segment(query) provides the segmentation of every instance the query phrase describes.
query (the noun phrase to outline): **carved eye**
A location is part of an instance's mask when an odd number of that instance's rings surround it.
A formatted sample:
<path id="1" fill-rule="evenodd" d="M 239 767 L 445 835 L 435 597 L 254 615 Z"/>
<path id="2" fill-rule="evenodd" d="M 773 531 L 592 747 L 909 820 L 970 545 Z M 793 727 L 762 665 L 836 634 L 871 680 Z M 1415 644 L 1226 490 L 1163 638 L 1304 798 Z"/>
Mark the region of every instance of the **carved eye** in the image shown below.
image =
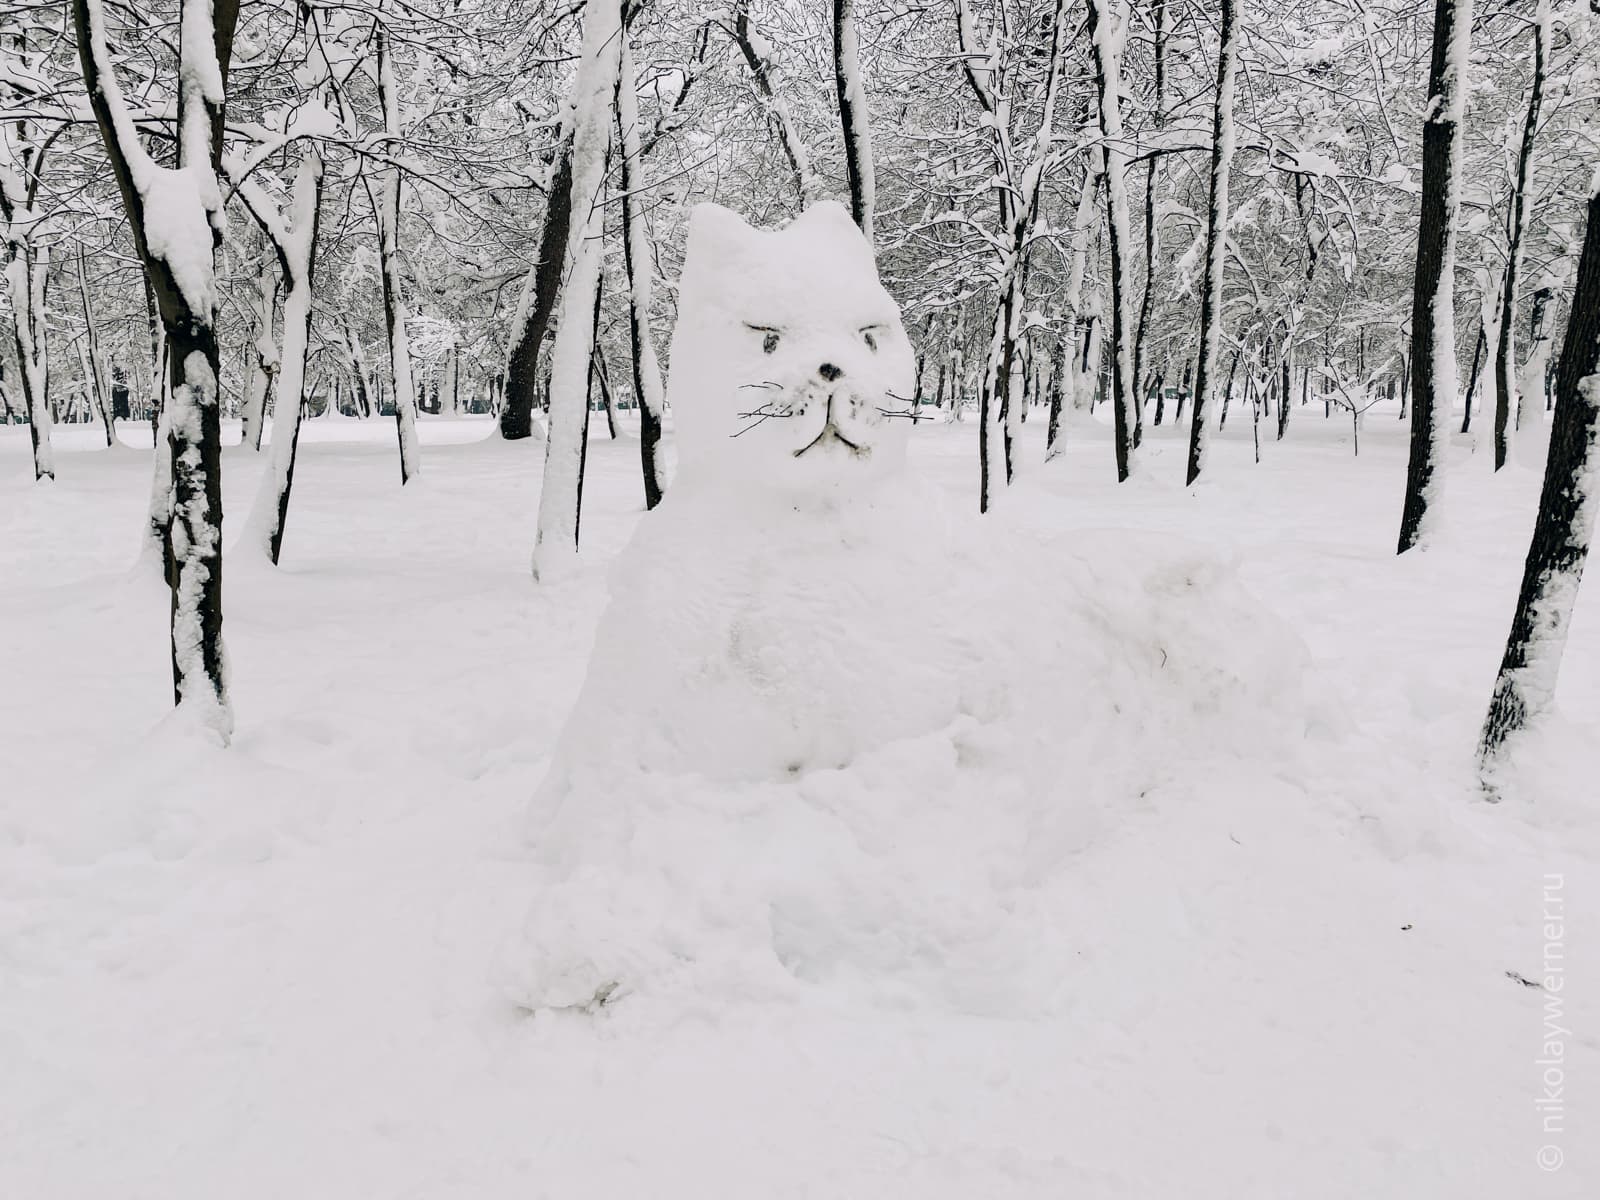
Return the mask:
<path id="1" fill-rule="evenodd" d="M 777 328 L 746 323 L 746 327 L 752 331 L 763 335 L 762 344 L 763 353 L 770 355 L 776 351 L 780 342 L 780 332 Z"/>
<path id="2" fill-rule="evenodd" d="M 860 330 L 864 341 L 869 350 L 876 352 L 878 348 L 878 343 L 876 333 L 876 327 L 866 327 Z"/>

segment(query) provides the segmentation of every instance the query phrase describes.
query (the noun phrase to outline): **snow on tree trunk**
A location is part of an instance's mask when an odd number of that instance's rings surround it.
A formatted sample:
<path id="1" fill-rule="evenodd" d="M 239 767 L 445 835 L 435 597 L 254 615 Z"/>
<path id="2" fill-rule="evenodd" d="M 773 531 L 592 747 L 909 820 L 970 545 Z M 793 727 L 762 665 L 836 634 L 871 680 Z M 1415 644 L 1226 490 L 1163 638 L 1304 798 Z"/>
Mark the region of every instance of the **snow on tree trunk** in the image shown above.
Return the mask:
<path id="1" fill-rule="evenodd" d="M 1541 280 L 1532 297 L 1528 356 L 1517 378 L 1517 454 L 1519 461 L 1536 469 L 1541 465 L 1540 460 L 1547 452 L 1544 438 L 1546 398 L 1552 343 L 1551 323 L 1556 280 L 1548 277 Z"/>
<path id="2" fill-rule="evenodd" d="M 1080 325 L 1084 309 L 1083 295 L 1091 229 L 1096 222 L 1100 180 L 1104 173 L 1103 153 L 1097 145 L 1090 148 L 1074 222 L 1066 290 L 1066 312 L 1061 335 L 1067 344 L 1068 369 L 1063 379 L 1062 407 L 1069 414 L 1081 407 L 1079 396 L 1078 344 Z M 1052 421 L 1047 436 L 1046 461 L 1058 457 L 1064 447 L 1059 440 L 1060 422 Z"/>
<path id="3" fill-rule="evenodd" d="M 85 325 L 80 351 L 85 379 L 93 395 L 95 406 L 101 417 L 106 444 L 108 448 L 115 444 L 115 410 L 101 355 L 98 334 L 98 324 L 94 317 L 85 263 L 85 250 L 80 242 L 76 257 L 76 273 Z"/>
<path id="4" fill-rule="evenodd" d="M 6 288 L 12 311 L 14 343 L 19 363 L 24 409 L 29 425 L 36 482 L 54 478 L 54 460 L 51 440 L 52 410 L 49 401 L 48 343 L 45 300 L 49 269 L 49 245 L 38 239 L 45 217 L 34 207 L 47 145 L 35 145 L 28 122 L 20 121 L 0 127 L 0 243 L 4 247 Z"/>
<path id="5" fill-rule="evenodd" d="M 23 401 L 29 424 L 36 481 L 55 478 L 53 451 L 51 440 L 52 412 L 48 397 L 49 378 L 44 306 L 46 281 L 48 274 L 48 247 L 33 245 L 30 234 L 24 237 L 7 239 L 8 258 L 5 273 L 12 306 L 14 339 L 19 364 Z"/>
<path id="6" fill-rule="evenodd" d="M 1222 296 L 1228 220 L 1231 164 L 1234 150 L 1234 95 L 1237 60 L 1238 13 L 1235 0 L 1219 0 L 1220 39 L 1217 94 L 1214 111 L 1206 248 L 1201 300 L 1200 345 L 1192 410 L 1186 480 L 1192 486 L 1205 470 L 1210 432 L 1211 405 L 1214 397 L 1222 332 Z"/>
<path id="7" fill-rule="evenodd" d="M 974 65 L 976 35 L 965 0 L 957 0 L 957 29 L 970 86 L 988 119 L 996 178 L 1000 223 L 1004 238 L 997 301 L 979 400 L 980 512 L 987 512 L 993 497 L 992 424 L 999 419 L 1005 483 L 1011 484 L 1015 471 L 1015 453 L 1024 400 L 1025 366 L 1019 363 L 1019 344 L 1027 274 L 1028 248 L 1039 206 L 1040 194 L 1054 136 L 1054 112 L 1061 70 L 1061 32 L 1065 3 L 1057 3 L 1052 19 L 1043 103 L 1030 157 L 1023 166 L 1010 141 L 1011 95 L 995 89 L 995 79 L 1005 73 L 990 66 L 979 68 Z M 993 54 L 984 60 L 993 64 Z"/>
<path id="8" fill-rule="evenodd" d="M 1070 342 L 1064 331 L 1055 339 L 1049 364 L 1048 398 L 1047 449 L 1047 462 L 1052 453 L 1058 453 L 1057 446 L 1064 399 L 1071 386 L 1070 382 L 1071 372 L 1070 361 L 1073 356 L 1069 351 Z"/>
<path id="9" fill-rule="evenodd" d="M 1538 516 L 1527 556 L 1516 610 L 1481 737 L 1480 759 L 1487 768 L 1496 764 L 1510 738 L 1553 703 L 1562 654 L 1600 502 L 1600 170 L 1590 184 L 1586 234 L 1556 383 L 1556 403 Z"/>
<path id="10" fill-rule="evenodd" d="M 1486 329 L 1481 319 L 1478 334 L 1474 341 L 1474 352 L 1469 374 L 1469 381 L 1464 400 L 1463 420 L 1460 429 L 1461 434 L 1469 433 L 1472 410 L 1472 404 L 1479 379 L 1482 356 L 1486 346 Z"/>
<path id="11" fill-rule="evenodd" d="M 640 421 L 640 456 L 646 507 L 652 510 L 659 503 L 667 485 L 664 463 L 659 450 L 664 406 L 664 391 L 651 325 L 654 253 L 639 201 L 644 185 L 640 147 L 637 87 L 630 47 L 625 37 L 620 50 L 617 98 L 617 117 L 621 155 L 622 185 L 621 211 L 624 263 L 629 285 L 629 317 L 632 374 Z M 637 8 L 630 4 L 630 17 Z"/>
<path id="12" fill-rule="evenodd" d="M 1518 405 L 1515 330 L 1524 248 L 1528 192 L 1545 81 L 1551 17 L 1549 0 L 1539 0 L 1534 21 L 1534 56 L 1532 80 L 1507 215 L 1507 255 L 1502 287 L 1495 365 L 1494 469 L 1498 471 L 1507 461 L 1512 410 Z"/>
<path id="13" fill-rule="evenodd" d="M 1129 297 L 1128 260 L 1130 242 L 1120 99 L 1122 92 L 1120 56 L 1123 37 L 1127 23 L 1125 5 L 1108 0 L 1089 0 L 1087 28 L 1093 47 L 1099 103 L 1099 122 L 1105 152 L 1108 223 L 1108 268 L 1112 306 L 1112 391 L 1115 427 L 1114 441 L 1118 479 L 1125 482 L 1134 472 L 1134 394 L 1132 341 L 1132 326 L 1128 312 Z"/>
<path id="14" fill-rule="evenodd" d="M 268 227 L 268 236 L 277 249 L 286 286 L 283 333 L 269 464 L 246 524 L 246 541 L 255 544 L 274 565 L 278 565 L 291 495 L 300 428 L 306 404 L 305 371 L 309 340 L 323 163 L 317 151 L 309 149 L 299 164 L 286 222 L 278 220 L 267 197 L 246 191 L 253 209 Z M 329 415 L 335 414 L 336 398 L 330 392 Z"/>
<path id="15" fill-rule="evenodd" d="M 420 471 L 420 453 L 416 430 L 416 396 L 405 317 L 404 295 L 398 244 L 401 209 L 401 172 L 397 166 L 383 170 L 379 195 L 374 197 L 368 184 L 368 193 L 373 205 L 380 246 L 380 271 L 390 358 L 390 375 L 400 457 L 402 486 Z M 375 33 L 378 89 L 386 134 L 395 141 L 402 137 L 399 98 L 386 29 L 379 23 Z"/>
<path id="16" fill-rule="evenodd" d="M 1145 227 L 1144 232 L 1145 278 L 1135 336 L 1133 377 L 1136 391 L 1141 398 L 1146 394 L 1146 335 L 1153 297 L 1155 266 L 1159 248 L 1156 199 L 1160 157 L 1152 154 L 1148 161 L 1144 202 Z M 1165 60 L 1168 31 L 1167 0 L 1153 0 L 1154 40 L 1154 105 L 1151 115 L 1152 126 L 1159 133 L 1165 122 Z M 1135 441 L 1142 440 L 1142 400 L 1136 409 Z M 1155 423 L 1159 424 L 1160 398 L 1158 394 L 1158 416 Z"/>
<path id="17" fill-rule="evenodd" d="M 538 258 L 528 276 L 512 323 L 504 381 L 504 399 L 499 422 L 500 435 L 507 440 L 517 440 L 538 434 L 532 416 L 538 395 L 540 353 L 560 289 L 571 222 L 572 168 L 572 103 L 570 99 L 550 174 L 538 248 Z"/>
<path id="18" fill-rule="evenodd" d="M 1472 21 L 1472 0 L 1436 0 L 1428 99 L 1424 114 L 1421 213 L 1419 225 L 1412 313 L 1411 396 L 1412 418 L 1408 472 L 1397 552 L 1403 553 L 1425 539 L 1443 482 L 1444 458 L 1457 382 L 1454 327 L 1454 279 L 1456 230 L 1461 188 L 1460 129 L 1465 99 Z"/>
<path id="19" fill-rule="evenodd" d="M 574 219 L 566 253 L 567 267 L 561 314 L 552 355 L 548 439 L 533 555 L 533 575 L 541 581 L 557 580 L 574 570 L 577 560 L 581 474 L 586 445 L 588 381 L 593 333 L 592 312 L 599 283 L 602 195 L 620 61 L 621 25 L 620 0 L 590 0 L 585 9 L 582 48 L 574 89 L 576 105 L 572 159 L 571 207 Z"/>
<path id="20" fill-rule="evenodd" d="M 263 247 L 256 283 L 255 311 L 256 335 L 251 344 L 251 354 L 242 424 L 241 444 L 254 451 L 259 451 L 263 432 L 266 403 L 277 368 L 277 342 L 274 336 L 274 314 L 277 286 L 271 266 L 271 259 L 263 234 Z"/>
<path id="21" fill-rule="evenodd" d="M 145 150 L 114 73 L 101 0 L 72 0 L 72 12 L 86 87 L 165 332 L 170 394 L 164 407 L 172 474 L 169 575 L 172 589 L 170 635 L 175 703 L 225 743 L 233 731 L 222 630 L 222 505 L 220 471 L 220 358 L 215 325 L 219 304 L 214 259 L 222 234 L 222 196 L 218 186 L 227 70 L 238 13 L 234 0 L 183 0 L 178 16 L 177 167 L 160 166 Z"/>
<path id="22" fill-rule="evenodd" d="M 875 200 L 875 180 L 867 102 L 861 74 L 854 0 L 834 0 L 834 64 L 852 217 L 868 241 L 872 243 Z"/>

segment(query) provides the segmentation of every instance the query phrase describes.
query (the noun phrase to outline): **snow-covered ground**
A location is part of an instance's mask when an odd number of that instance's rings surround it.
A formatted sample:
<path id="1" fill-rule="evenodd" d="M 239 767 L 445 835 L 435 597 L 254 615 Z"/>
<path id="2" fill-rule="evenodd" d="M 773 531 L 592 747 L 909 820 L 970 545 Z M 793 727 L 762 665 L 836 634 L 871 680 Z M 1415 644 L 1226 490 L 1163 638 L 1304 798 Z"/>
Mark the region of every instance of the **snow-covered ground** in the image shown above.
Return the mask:
<path id="1" fill-rule="evenodd" d="M 1500 805 L 1484 803 L 1469 769 L 1532 524 L 1538 478 L 1519 466 L 1492 478 L 1482 454 L 1457 444 L 1440 543 L 1396 559 L 1405 425 L 1375 410 L 1352 458 L 1347 420 L 1302 407 L 1254 465 L 1247 410 L 1214 442 L 1208 482 L 1188 493 L 1173 431 L 1151 431 L 1145 478 L 1117 487 L 1105 434 L 1079 434 L 1062 462 L 1040 467 L 1042 419 L 1027 423 L 1024 476 L 989 519 L 1023 530 L 1067 529 L 1110 592 L 1133 570 L 1152 530 L 1235 567 L 1265 638 L 1298 638 L 1307 657 L 1282 656 L 1315 720 L 1281 709 L 1281 688 L 1230 709 L 1228 739 L 1262 751 L 1193 758 L 1178 729 L 1155 786 L 1110 808 L 1052 868 L 1027 916 L 1036 955 L 997 955 L 973 1005 L 925 984 L 949 964 L 912 955 L 906 990 L 818 972 L 784 993 L 639 995 L 596 1013 L 527 1011 L 516 1003 L 521 932 L 541 893 L 526 814 L 584 678 L 611 565 L 642 509 L 637 442 L 591 441 L 584 505 L 584 570 L 558 585 L 534 585 L 528 574 L 542 445 L 485 440 L 487 420 L 423 420 L 424 478 L 401 492 L 391 423 L 307 422 L 280 571 L 233 553 L 224 576 L 238 737 L 225 751 L 170 723 L 164 588 L 134 566 L 149 480 L 144 426 L 123 431 L 131 446 L 96 451 L 92 429 L 58 428 L 58 483 L 31 485 L 25 429 L 0 428 L 0 1146 L 0 1196 L 8 1200 L 527 1197 L 1217 1197 L 1590 1197 L 1600 1188 L 1600 583 L 1580 599 L 1555 715 L 1527 748 Z M 910 466 L 963 506 L 975 503 L 974 425 L 915 429 Z M 956 888 L 969 850 L 918 830 L 914 789 L 884 809 L 882 776 L 855 781 L 925 857 L 906 878 L 934 880 L 942 853 Z M 1060 774 L 1061 803 L 1127 765 L 1081 738 Z M 229 530 L 237 533 L 266 459 L 229 448 L 224 467 Z M 1104 680 L 1061 678 L 1077 710 Z M 1052 580 L 1028 574 L 1026 616 Z"/>

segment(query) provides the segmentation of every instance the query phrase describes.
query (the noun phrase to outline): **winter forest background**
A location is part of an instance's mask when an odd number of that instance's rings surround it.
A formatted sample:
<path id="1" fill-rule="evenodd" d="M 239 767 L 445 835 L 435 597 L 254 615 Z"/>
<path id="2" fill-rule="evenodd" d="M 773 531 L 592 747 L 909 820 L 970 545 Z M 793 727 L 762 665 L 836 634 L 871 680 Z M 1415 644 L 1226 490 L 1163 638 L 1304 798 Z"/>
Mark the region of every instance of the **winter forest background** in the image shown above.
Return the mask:
<path id="1" fill-rule="evenodd" d="M 1600 1056 L 1593 933 L 1600 616 L 1579 588 L 1600 482 L 1600 5 L 1594 0 L 484 0 L 72 0 L 0 4 L 0 721 L 10 752 L 0 791 L 0 1159 L 0 1195 L 1388 1195 L 1592 1195 Z M 715 610 L 726 583 L 730 628 L 784 661 L 913 663 L 963 684 L 948 714 L 840 759 L 753 782 L 714 754 L 684 791 L 645 769 L 602 786 L 576 768 L 592 729 L 645 746 L 652 689 L 714 730 L 744 727 L 680 681 L 702 679 L 688 649 L 616 629 L 672 513 L 679 458 L 671 357 L 692 210 L 710 201 L 771 229 L 830 199 L 851 213 L 910 340 L 909 499 L 844 531 L 890 564 L 858 577 L 800 530 L 787 558 L 712 514 L 649 592 L 642 620 Z M 609 797 L 639 789 L 628 853 L 551 866 L 526 807 L 565 772 Z M 533 963 L 575 929 L 653 982 L 551 1006 Z M 860 291 L 844 280 L 803 298 L 824 314 Z M 895 613 L 855 626 L 850 597 Z"/>

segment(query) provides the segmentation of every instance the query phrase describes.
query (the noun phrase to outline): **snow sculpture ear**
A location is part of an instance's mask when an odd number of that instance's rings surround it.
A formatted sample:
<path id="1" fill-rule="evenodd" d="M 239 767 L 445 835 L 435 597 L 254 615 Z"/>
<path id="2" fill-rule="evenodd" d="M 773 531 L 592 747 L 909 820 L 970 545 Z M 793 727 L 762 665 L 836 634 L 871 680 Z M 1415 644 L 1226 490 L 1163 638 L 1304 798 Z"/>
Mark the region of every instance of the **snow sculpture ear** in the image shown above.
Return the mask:
<path id="1" fill-rule="evenodd" d="M 876 264 L 870 245 L 843 205 L 835 201 L 822 201 L 812 205 L 791 221 L 781 232 L 785 234 L 793 233 L 814 245 L 831 247 L 833 252 L 843 255 L 846 260 L 855 259 L 876 277 Z"/>
<path id="2" fill-rule="evenodd" d="M 685 258 L 686 263 L 717 261 L 742 250 L 749 245 L 756 231 L 735 212 L 718 204 L 706 202 L 695 205 L 691 211 Z"/>
<path id="3" fill-rule="evenodd" d="M 858 228 L 843 205 L 836 201 L 828 200 L 813 204 L 792 220 L 785 231 L 813 231 L 813 236 L 829 240 L 839 239 L 851 242 L 865 242 Z"/>

